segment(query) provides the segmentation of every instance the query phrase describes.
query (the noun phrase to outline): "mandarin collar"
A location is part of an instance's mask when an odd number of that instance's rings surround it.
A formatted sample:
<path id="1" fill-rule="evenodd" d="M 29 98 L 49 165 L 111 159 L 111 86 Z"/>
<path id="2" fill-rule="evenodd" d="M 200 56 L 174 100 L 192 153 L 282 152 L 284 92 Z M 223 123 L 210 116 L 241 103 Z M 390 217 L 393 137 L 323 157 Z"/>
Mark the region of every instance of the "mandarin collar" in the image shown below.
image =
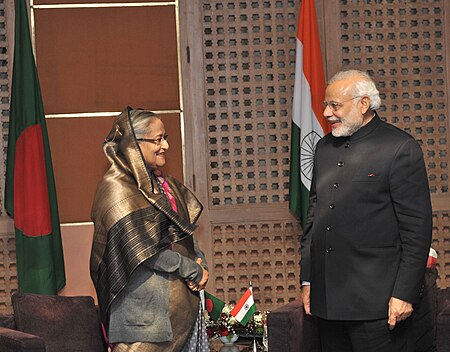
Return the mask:
<path id="1" fill-rule="evenodd" d="M 381 121 L 381 120 L 376 112 L 374 112 L 374 116 L 373 117 L 369 123 L 362 127 L 352 135 L 346 138 L 349 142 L 350 141 L 354 142 L 362 139 L 366 137 L 367 136 L 378 127 Z"/>

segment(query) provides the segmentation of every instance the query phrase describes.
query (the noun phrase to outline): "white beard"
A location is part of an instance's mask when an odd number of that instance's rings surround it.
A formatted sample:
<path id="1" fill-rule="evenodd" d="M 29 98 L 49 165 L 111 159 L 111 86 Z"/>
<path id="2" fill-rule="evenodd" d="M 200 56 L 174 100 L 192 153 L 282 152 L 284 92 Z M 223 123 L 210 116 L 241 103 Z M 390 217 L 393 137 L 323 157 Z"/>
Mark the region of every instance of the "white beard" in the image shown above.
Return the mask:
<path id="1" fill-rule="evenodd" d="M 339 127 L 332 129 L 332 135 L 335 137 L 348 137 L 352 135 L 360 129 L 363 125 L 363 120 L 354 122 L 352 123 L 346 122 L 341 120 L 341 124 Z"/>

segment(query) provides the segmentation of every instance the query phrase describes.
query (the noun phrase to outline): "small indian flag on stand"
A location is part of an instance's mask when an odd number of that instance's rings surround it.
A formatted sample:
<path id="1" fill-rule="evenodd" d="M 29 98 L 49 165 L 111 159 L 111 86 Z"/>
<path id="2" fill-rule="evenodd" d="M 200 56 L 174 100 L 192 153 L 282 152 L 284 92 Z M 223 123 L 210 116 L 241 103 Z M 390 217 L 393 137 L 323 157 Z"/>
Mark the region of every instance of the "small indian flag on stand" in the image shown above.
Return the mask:
<path id="1" fill-rule="evenodd" d="M 429 255 L 426 268 L 436 268 L 437 264 L 437 252 L 432 248 L 430 248 L 429 253 Z"/>
<path id="2" fill-rule="evenodd" d="M 241 325 L 245 326 L 251 318 L 256 311 L 256 306 L 253 297 L 252 289 L 250 286 L 239 301 L 230 313 L 239 321 Z"/>
<path id="3" fill-rule="evenodd" d="M 220 316 L 225 305 L 225 303 L 218 298 L 214 296 L 206 291 L 204 291 L 205 301 L 205 308 L 207 311 L 210 319 L 215 320 L 217 320 Z"/>

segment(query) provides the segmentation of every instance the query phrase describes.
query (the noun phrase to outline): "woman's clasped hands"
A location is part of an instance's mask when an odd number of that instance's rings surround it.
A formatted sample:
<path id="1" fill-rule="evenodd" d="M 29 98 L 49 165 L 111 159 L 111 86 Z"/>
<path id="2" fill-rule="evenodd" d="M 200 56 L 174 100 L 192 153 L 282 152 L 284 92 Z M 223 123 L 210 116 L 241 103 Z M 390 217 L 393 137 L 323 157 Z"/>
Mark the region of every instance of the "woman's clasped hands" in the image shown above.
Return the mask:
<path id="1" fill-rule="evenodd" d="M 201 258 L 197 258 L 196 262 L 199 264 L 202 269 L 202 277 L 199 283 L 194 282 L 196 281 L 190 281 L 192 280 L 187 281 L 187 285 L 190 290 L 195 292 L 203 290 L 206 286 L 207 280 L 208 282 L 209 275 L 208 271 L 203 267 Z"/>

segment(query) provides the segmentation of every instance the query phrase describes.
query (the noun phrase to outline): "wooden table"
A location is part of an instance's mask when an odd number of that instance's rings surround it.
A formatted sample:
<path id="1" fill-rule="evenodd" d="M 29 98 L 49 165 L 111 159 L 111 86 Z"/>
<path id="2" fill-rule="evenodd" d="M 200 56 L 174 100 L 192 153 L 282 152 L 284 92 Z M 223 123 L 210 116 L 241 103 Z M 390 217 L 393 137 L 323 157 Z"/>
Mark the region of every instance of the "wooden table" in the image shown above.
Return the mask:
<path id="1" fill-rule="evenodd" d="M 232 346 L 226 346 L 217 338 L 212 338 L 210 344 L 211 352 L 253 352 L 253 339 L 240 337 Z M 257 352 L 262 352 L 264 351 L 261 338 L 256 338 Z"/>

